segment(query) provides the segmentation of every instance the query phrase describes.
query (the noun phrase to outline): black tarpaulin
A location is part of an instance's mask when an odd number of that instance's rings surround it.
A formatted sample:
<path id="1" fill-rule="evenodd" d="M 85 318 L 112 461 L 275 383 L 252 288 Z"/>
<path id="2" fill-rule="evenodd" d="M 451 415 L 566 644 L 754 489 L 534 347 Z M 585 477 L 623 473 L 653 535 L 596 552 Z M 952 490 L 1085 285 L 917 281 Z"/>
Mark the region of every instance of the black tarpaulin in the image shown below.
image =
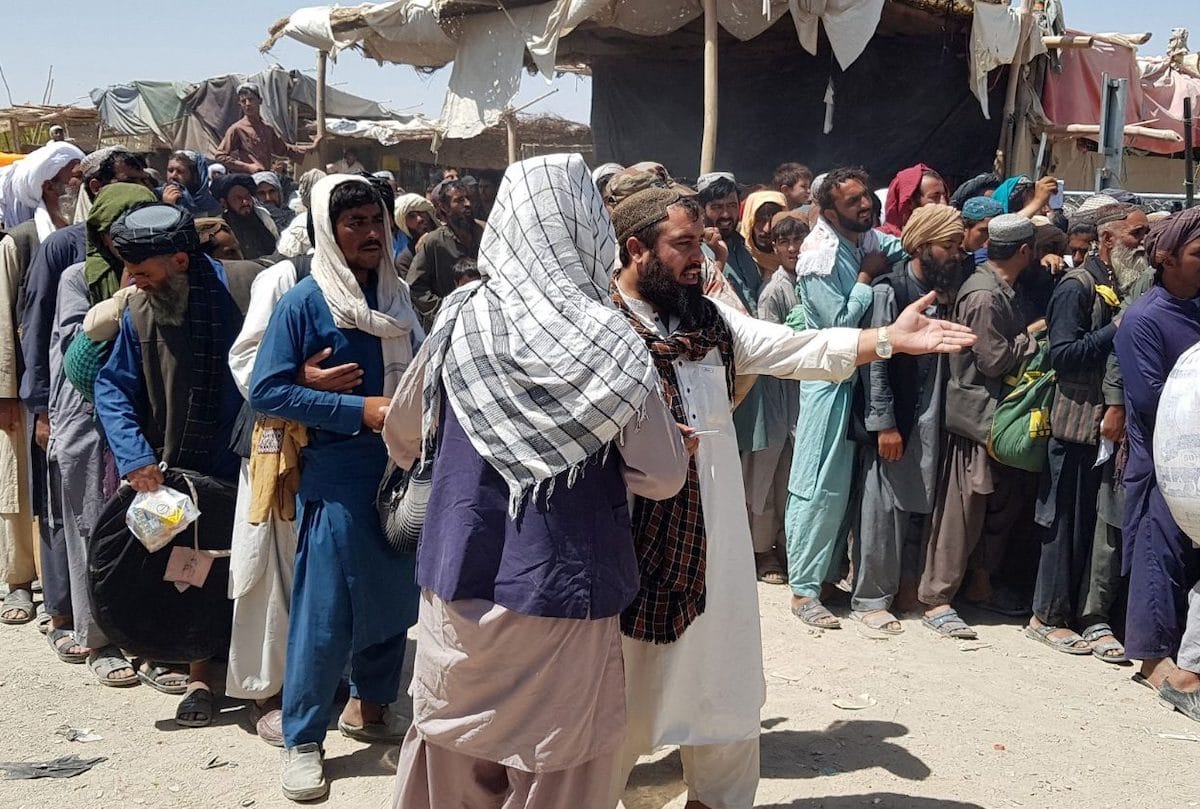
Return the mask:
<path id="1" fill-rule="evenodd" d="M 818 173 L 842 165 L 865 166 L 877 186 L 885 186 L 898 170 L 923 161 L 950 178 L 967 177 L 991 169 L 999 136 L 1004 89 L 1003 70 L 994 75 L 991 104 L 993 120 L 985 120 L 968 85 L 966 36 L 875 36 L 859 59 L 843 73 L 825 45 L 815 57 L 798 46 L 786 50 L 758 47 L 755 42 L 721 41 L 719 69 L 719 125 L 716 169 L 735 172 L 741 182 L 767 182 L 779 162 L 802 161 Z M 592 65 L 592 123 L 597 162 L 615 161 L 627 165 L 643 160 L 661 161 L 675 176 L 694 177 L 698 170 L 703 121 L 703 68 L 699 49 L 694 60 L 654 59 L 653 39 L 644 39 L 646 47 L 617 59 L 596 59 Z M 824 135 L 826 113 L 825 97 L 831 74 L 835 90 L 833 129 Z"/>

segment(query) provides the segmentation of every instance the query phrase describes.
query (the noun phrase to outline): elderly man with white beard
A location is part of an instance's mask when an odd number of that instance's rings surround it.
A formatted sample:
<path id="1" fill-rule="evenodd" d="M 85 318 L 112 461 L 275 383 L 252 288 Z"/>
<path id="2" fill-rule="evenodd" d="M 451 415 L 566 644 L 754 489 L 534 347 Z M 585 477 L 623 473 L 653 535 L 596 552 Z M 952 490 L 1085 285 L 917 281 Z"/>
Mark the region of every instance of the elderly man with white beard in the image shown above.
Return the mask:
<path id="1" fill-rule="evenodd" d="M 78 196 L 83 152 L 71 143 L 54 141 L 0 171 L 0 219 L 8 233 L 0 242 L 0 575 L 10 588 L 0 611 L 0 623 L 21 624 L 33 620 L 32 581 L 35 575 L 30 453 L 33 446 L 32 428 L 18 396 L 22 365 L 19 360 L 18 327 L 24 311 L 20 298 L 25 287 L 26 273 L 42 241 L 55 231 L 71 223 Z M 52 571 L 55 584 L 66 581 L 65 571 Z"/>
<path id="2" fill-rule="evenodd" d="M 1113 635 L 1107 614 L 1112 604 L 1085 597 L 1091 581 L 1094 540 L 1101 469 L 1094 463 L 1101 437 L 1118 442 L 1124 433 L 1124 410 L 1105 406 L 1104 382 L 1107 363 L 1120 322 L 1118 290 L 1130 287 L 1140 272 L 1137 253 L 1150 227 L 1146 216 L 1138 207 L 1108 203 L 1089 212 L 1098 229 L 1098 250 L 1080 267 L 1068 271 L 1057 284 L 1047 311 L 1050 361 L 1058 376 L 1051 412 L 1050 483 L 1040 494 L 1036 520 L 1044 529 L 1032 615 L 1026 634 L 1066 654 L 1091 654 L 1108 663 L 1125 662 L 1125 650 Z"/>

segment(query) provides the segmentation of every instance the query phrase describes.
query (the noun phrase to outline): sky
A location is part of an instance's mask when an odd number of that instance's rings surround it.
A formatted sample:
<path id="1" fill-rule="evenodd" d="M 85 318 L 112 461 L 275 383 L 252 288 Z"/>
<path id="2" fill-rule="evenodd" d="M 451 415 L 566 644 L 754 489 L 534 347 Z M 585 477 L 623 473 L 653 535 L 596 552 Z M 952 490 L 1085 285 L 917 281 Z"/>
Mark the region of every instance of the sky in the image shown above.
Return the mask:
<path id="1" fill-rule="evenodd" d="M 134 80 L 196 80 L 228 73 L 254 73 L 273 63 L 315 73 L 315 50 L 285 38 L 266 56 L 257 51 L 271 23 L 303 5 L 295 0 L 207 0 L 200 4 L 166 0 L 122 0 L 116 12 L 113 5 L 77 0 L 5 0 L 6 37 L 0 52 L 0 64 L 14 103 L 41 102 L 53 64 L 52 103 L 89 105 L 88 93 L 94 88 Z M 1160 55 L 1165 51 L 1171 27 L 1184 27 L 1191 31 L 1191 50 L 1200 49 L 1200 3 L 1171 0 L 1063 0 L 1068 27 L 1088 31 L 1153 32 L 1153 40 L 1140 50 L 1143 55 Z M 344 52 L 329 68 L 328 82 L 343 90 L 384 103 L 396 110 L 438 116 L 450 68 L 425 76 L 406 66 L 376 64 L 354 52 Z M 587 122 L 590 108 L 590 80 L 568 75 L 547 83 L 544 78 L 525 76 L 516 106 L 530 102 L 552 89 L 558 92 L 526 110 L 531 113 L 553 113 L 572 120 Z M 8 97 L 0 86 L 0 106 L 7 105 Z"/>

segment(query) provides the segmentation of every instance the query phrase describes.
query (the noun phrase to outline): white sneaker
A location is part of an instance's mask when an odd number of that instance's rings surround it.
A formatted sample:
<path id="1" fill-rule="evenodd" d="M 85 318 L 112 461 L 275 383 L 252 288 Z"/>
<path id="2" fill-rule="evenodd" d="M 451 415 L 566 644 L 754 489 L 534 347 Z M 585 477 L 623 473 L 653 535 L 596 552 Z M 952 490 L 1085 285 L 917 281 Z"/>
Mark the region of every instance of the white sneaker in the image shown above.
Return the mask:
<path id="1" fill-rule="evenodd" d="M 293 801 L 311 801 L 325 797 L 329 790 L 323 771 L 323 755 L 318 743 L 307 743 L 282 751 L 281 758 L 282 763 L 280 781 L 284 796 Z"/>

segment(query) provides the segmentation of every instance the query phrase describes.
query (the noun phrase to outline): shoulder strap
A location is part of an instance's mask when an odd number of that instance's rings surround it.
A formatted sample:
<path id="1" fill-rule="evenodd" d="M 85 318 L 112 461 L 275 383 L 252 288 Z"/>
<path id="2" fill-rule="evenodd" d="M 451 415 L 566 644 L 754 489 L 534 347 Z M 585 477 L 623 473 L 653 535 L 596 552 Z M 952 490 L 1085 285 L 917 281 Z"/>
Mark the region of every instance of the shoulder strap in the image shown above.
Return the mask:
<path id="1" fill-rule="evenodd" d="M 305 254 L 291 259 L 295 270 L 297 284 L 311 274 L 312 266 L 312 254 Z"/>

